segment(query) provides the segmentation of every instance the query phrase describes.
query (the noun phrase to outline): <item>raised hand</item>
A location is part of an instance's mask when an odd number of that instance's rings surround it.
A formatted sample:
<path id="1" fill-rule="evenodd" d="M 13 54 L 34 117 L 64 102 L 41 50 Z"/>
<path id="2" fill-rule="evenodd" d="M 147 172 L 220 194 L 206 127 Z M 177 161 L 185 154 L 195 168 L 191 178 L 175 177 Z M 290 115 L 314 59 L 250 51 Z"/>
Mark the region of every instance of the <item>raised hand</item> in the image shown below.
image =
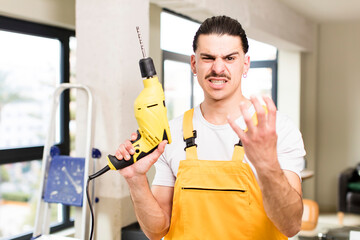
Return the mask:
<path id="1" fill-rule="evenodd" d="M 257 125 L 253 120 L 244 102 L 240 104 L 240 109 L 248 129 L 242 130 L 229 116 L 228 121 L 233 130 L 235 131 L 241 140 L 246 154 L 248 158 L 255 167 L 256 168 L 264 166 L 278 165 L 277 154 L 277 144 L 276 121 L 276 107 L 273 101 L 268 97 L 263 97 L 267 109 L 267 113 L 257 97 L 251 97 L 251 101 L 255 109 L 257 116 Z"/>

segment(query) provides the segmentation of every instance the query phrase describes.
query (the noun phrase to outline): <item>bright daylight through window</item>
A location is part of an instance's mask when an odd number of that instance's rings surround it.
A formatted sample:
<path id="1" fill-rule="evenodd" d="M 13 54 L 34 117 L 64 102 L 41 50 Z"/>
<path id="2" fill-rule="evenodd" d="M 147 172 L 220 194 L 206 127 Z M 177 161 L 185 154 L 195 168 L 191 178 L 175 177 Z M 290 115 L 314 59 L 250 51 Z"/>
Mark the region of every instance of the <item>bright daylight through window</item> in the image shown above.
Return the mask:
<path id="1" fill-rule="evenodd" d="M 2 31 L 0 31 L 0 38 L 2 43 L 0 46 L 1 55 L 0 60 L 1 103 L 0 108 L 1 114 L 0 137 L 0 149 L 14 148 L 45 145 L 45 136 L 49 113 L 49 105 L 55 84 L 59 82 L 59 77 L 60 45 L 59 40 L 26 35 Z"/>
<path id="2" fill-rule="evenodd" d="M 64 58 L 64 49 L 67 49 L 69 38 L 75 32 L 3 17 L 0 21 L 0 239 L 29 239 L 34 226 L 40 181 L 42 148 L 46 141 L 52 97 L 55 87 L 68 76 L 64 71 L 64 61 L 69 61 Z M 64 137 L 64 126 L 63 109 L 58 112 L 55 124 L 57 128 L 56 138 L 61 150 L 67 143 Z M 53 204 L 51 208 L 51 224 L 64 225 L 64 213 L 65 208 L 61 205 Z M 32 29 L 36 29 L 36 33 L 32 34 Z"/>
<path id="3" fill-rule="evenodd" d="M 0 118 L 0 148 L 5 149 L 44 145 L 50 107 L 51 95 L 59 78 L 60 45 L 59 40 L 14 33 L 4 31 L 0 31 L 1 42 L 0 47 Z M 21 163 L 0 165 L 0 177 L 1 181 L 0 190 L 0 237 L 4 237 L 19 234 L 19 230 L 24 231 L 32 229 L 35 210 L 36 190 L 39 183 L 39 178 L 41 167 L 41 161 L 32 161 Z"/>

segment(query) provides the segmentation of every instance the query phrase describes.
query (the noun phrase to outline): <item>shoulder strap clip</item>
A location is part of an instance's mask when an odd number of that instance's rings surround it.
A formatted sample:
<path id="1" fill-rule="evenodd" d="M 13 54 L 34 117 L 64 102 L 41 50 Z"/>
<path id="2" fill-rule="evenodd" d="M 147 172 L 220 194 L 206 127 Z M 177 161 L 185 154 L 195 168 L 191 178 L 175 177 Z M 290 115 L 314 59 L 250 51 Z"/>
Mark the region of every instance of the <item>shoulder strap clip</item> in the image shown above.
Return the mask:
<path id="1" fill-rule="evenodd" d="M 195 146 L 197 147 L 197 144 L 195 144 L 195 138 L 197 137 L 197 133 L 196 130 L 193 130 L 193 136 L 183 140 L 186 142 L 186 147 L 184 149 L 186 152 L 186 149 L 190 147 Z"/>
<path id="2" fill-rule="evenodd" d="M 241 146 L 242 148 L 243 145 L 241 139 L 239 139 L 239 142 L 234 145 L 237 146 Z"/>

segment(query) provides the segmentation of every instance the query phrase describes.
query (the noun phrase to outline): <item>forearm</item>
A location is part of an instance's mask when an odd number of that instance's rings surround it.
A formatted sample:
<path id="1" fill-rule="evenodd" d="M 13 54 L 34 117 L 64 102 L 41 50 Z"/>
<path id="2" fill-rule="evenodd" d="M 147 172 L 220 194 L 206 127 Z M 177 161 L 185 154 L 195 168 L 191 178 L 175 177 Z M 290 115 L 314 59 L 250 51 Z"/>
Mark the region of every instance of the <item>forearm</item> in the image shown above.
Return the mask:
<path id="1" fill-rule="evenodd" d="M 160 206 L 150 190 L 148 182 L 145 175 L 141 176 L 134 177 L 130 179 L 126 179 L 129 186 L 130 190 L 131 197 L 133 202 L 136 215 L 139 223 L 142 229 L 146 235 L 149 239 L 161 239 L 167 232 L 169 228 L 170 222 L 169 216 Z"/>
<path id="2" fill-rule="evenodd" d="M 255 118 L 249 114 L 246 104 L 243 101 L 240 105 L 240 109 L 247 127 L 244 131 L 237 125 L 233 119 L 228 118 L 230 125 L 237 134 L 243 144 L 246 155 L 255 168 L 257 172 L 260 187 L 262 194 L 264 208 L 269 218 L 282 233 L 288 236 L 293 236 L 300 230 L 303 208 L 301 193 L 301 185 L 300 180 L 296 174 L 291 172 L 284 172 L 280 167 L 277 157 L 277 144 L 278 140 L 276 124 L 277 110 L 273 101 L 268 97 L 262 98 L 266 104 L 266 111 L 257 97 L 251 97 L 251 101 L 255 109 L 256 113 Z"/>
<path id="3" fill-rule="evenodd" d="M 303 208 L 301 193 L 297 191 L 290 185 L 288 180 L 283 171 L 278 164 L 274 164 L 265 168 L 263 165 L 261 169 L 257 169 L 260 187 L 262 192 L 264 208 L 268 216 L 279 230 L 287 236 L 290 237 L 294 235 L 300 230 Z"/>

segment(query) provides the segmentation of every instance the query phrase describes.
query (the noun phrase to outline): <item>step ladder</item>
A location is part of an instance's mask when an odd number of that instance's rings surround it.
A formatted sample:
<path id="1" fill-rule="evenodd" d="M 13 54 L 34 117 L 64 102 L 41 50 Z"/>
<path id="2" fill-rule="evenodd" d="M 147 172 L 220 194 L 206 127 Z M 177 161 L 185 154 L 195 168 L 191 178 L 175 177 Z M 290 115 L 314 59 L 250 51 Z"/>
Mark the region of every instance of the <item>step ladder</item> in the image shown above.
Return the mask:
<path id="1" fill-rule="evenodd" d="M 45 143 L 42 161 L 42 171 L 40 188 L 34 230 L 32 239 L 42 240 L 47 239 L 74 239 L 50 235 L 50 207 L 52 203 L 59 203 L 71 206 L 76 206 L 81 208 L 81 219 L 76 219 L 76 224 L 80 224 L 81 228 L 80 233 L 75 233 L 75 239 L 88 239 L 89 237 L 89 208 L 86 196 L 86 185 L 90 168 L 96 165 L 90 162 L 91 159 L 100 158 L 101 154 L 98 150 L 92 148 L 93 141 L 92 128 L 92 115 L 93 101 L 91 92 L 89 88 L 80 84 L 63 83 L 55 89 L 53 97 L 52 110 L 50 119 L 48 135 Z M 84 91 L 87 97 L 87 120 L 85 149 L 83 158 L 79 157 L 61 156 L 58 148 L 54 147 L 55 142 L 56 120 L 56 113 L 59 106 L 60 98 L 61 94 L 68 89 L 74 89 Z"/>

